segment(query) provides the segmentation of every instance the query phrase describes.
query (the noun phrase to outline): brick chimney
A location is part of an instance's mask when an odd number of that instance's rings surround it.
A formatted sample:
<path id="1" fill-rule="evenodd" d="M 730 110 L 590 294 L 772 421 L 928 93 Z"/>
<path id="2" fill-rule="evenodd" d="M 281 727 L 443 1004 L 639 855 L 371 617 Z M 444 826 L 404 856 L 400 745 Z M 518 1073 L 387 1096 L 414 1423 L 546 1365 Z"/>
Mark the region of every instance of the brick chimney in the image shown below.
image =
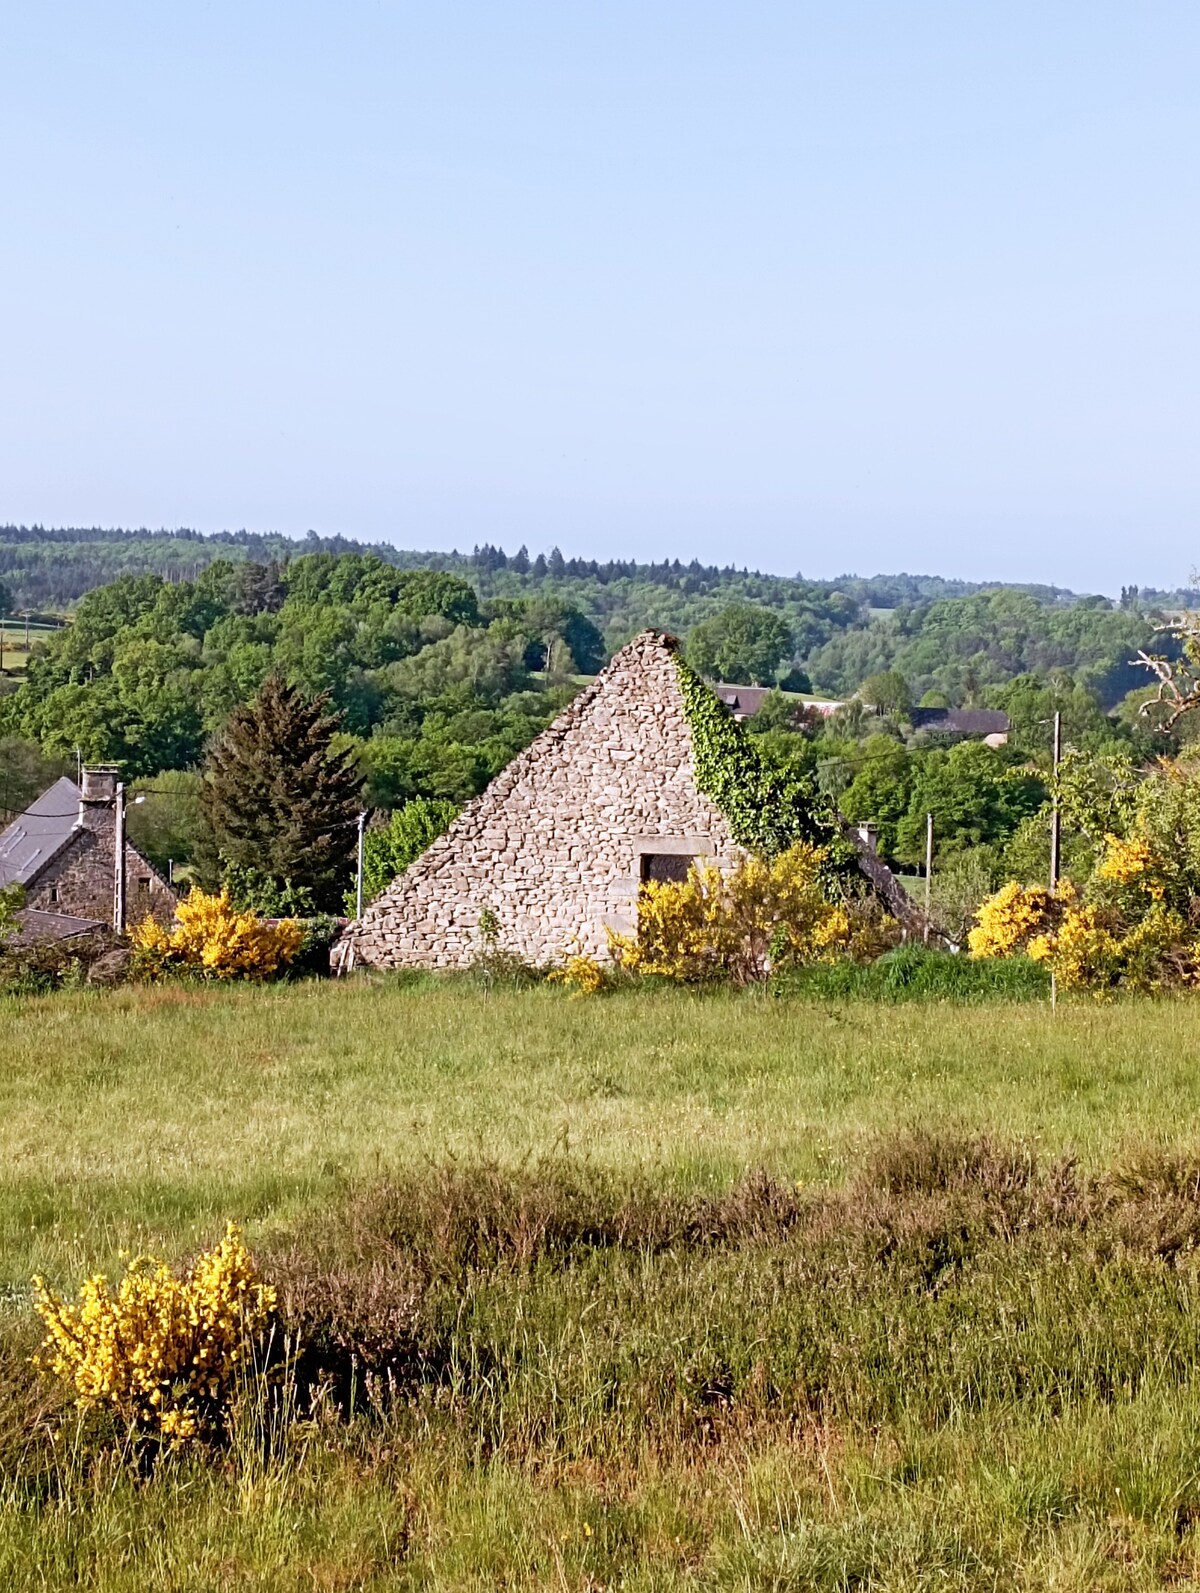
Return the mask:
<path id="1" fill-rule="evenodd" d="M 873 854 L 878 852 L 878 825 L 873 822 L 865 822 L 857 825 L 856 830 L 858 837 Z"/>
<path id="2" fill-rule="evenodd" d="M 117 779 L 118 772 L 116 766 L 109 765 L 93 766 L 82 769 L 82 782 L 81 801 L 86 804 L 98 803 L 109 804 L 115 800 Z"/>
<path id="3" fill-rule="evenodd" d="M 93 766 L 82 769 L 80 809 L 78 823 L 81 828 L 96 829 L 106 829 L 114 820 L 114 810 L 118 770 L 114 765 Z"/>

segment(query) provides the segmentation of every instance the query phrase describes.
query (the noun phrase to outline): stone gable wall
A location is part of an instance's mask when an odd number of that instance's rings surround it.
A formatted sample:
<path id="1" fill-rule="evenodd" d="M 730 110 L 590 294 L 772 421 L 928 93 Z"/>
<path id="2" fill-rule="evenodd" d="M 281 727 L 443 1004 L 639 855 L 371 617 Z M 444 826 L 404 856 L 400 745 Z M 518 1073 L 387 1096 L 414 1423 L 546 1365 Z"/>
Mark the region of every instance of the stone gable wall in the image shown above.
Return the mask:
<path id="1" fill-rule="evenodd" d="M 115 885 L 113 863 L 115 816 L 111 807 L 99 806 L 87 808 L 84 823 L 32 881 L 26 891 L 26 906 L 32 909 L 70 914 L 113 923 Z M 156 870 L 127 842 L 125 851 L 127 924 L 131 929 L 149 914 L 167 924 L 173 919 L 177 902 L 176 894 Z M 149 890 L 141 889 L 140 880 L 149 879 Z"/>
<path id="2" fill-rule="evenodd" d="M 675 669 L 673 640 L 649 631 L 630 643 L 564 713 L 516 759 L 347 931 L 340 949 L 347 963 L 384 967 L 462 967 L 483 950 L 479 915 L 489 908 L 499 924 L 498 945 L 536 964 L 560 962 L 577 949 L 607 959 L 606 925 L 626 932 L 632 928 L 643 852 L 697 854 L 729 867 L 740 854 L 722 812 L 695 787 L 691 734 Z"/>

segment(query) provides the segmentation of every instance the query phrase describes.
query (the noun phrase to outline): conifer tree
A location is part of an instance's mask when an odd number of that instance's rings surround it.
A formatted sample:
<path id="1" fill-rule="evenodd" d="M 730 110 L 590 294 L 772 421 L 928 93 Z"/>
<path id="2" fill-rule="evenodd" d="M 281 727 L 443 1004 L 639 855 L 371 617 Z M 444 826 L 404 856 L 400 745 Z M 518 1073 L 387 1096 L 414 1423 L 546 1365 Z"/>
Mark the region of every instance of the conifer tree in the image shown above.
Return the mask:
<path id="1" fill-rule="evenodd" d="M 311 699 L 273 673 L 248 705 L 237 708 L 208 751 L 203 774 L 203 803 L 215 846 L 223 868 L 254 872 L 275 887 L 309 893 L 316 909 L 336 912 L 351 875 L 363 781 L 350 750 L 336 752 L 332 744 L 341 724 L 341 715 L 330 711 L 328 693 Z"/>

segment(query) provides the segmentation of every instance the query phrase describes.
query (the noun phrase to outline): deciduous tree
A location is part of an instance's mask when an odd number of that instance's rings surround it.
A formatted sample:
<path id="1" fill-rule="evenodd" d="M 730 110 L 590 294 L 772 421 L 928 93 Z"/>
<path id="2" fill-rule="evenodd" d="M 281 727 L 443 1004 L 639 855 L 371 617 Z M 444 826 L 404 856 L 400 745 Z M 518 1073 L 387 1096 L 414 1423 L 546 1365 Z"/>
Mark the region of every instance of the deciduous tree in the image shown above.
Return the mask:
<path id="1" fill-rule="evenodd" d="M 790 655 L 793 645 L 792 632 L 783 617 L 774 611 L 753 603 L 732 602 L 711 618 L 695 626 L 689 634 L 687 649 L 688 662 L 702 675 L 735 684 L 773 684 L 783 661 Z"/>

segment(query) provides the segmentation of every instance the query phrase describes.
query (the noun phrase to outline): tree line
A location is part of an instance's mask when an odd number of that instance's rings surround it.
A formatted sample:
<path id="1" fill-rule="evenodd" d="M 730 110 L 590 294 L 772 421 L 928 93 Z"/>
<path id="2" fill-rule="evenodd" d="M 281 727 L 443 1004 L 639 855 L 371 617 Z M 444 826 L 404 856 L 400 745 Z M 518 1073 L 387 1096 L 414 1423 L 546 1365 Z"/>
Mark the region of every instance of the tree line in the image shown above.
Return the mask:
<path id="1" fill-rule="evenodd" d="M 80 597 L 65 628 L 36 646 L 25 673 L 0 699 L 0 804 L 17 811 L 49 776 L 83 761 L 114 762 L 155 796 L 130 817 L 155 861 L 200 859 L 206 847 L 198 769 L 238 714 L 274 679 L 337 720 L 333 753 L 349 756 L 368 808 L 412 814 L 374 842 L 383 872 L 478 791 L 543 729 L 628 632 L 649 624 L 683 633 L 692 665 L 709 679 L 778 687 L 750 725 L 768 758 L 814 780 L 852 819 L 876 823 L 883 854 L 903 868 L 922 857 L 926 812 L 935 813 L 941 863 L 980 887 L 1015 867 L 1013 847 L 1033 855 L 1044 844 L 1051 720 L 1060 712 L 1068 745 L 1088 757 L 1145 760 L 1187 738 L 1186 723 L 1165 739 L 1137 710 L 1147 693 L 1145 671 L 1129 664 L 1138 647 L 1154 647 L 1154 614 L 1129 590 L 1122 605 L 998 588 L 865 609 L 851 594 L 795 582 L 787 602 L 777 601 L 771 578 L 685 566 L 596 567 L 583 573 L 535 573 L 536 562 L 481 549 L 470 575 L 335 547 L 284 558 L 216 558 L 190 580 L 129 573 Z M 1009 746 L 951 745 L 912 724 L 916 705 L 1001 707 L 1013 721 Z M 845 708 L 825 717 L 805 705 L 807 692 L 844 698 Z"/>

